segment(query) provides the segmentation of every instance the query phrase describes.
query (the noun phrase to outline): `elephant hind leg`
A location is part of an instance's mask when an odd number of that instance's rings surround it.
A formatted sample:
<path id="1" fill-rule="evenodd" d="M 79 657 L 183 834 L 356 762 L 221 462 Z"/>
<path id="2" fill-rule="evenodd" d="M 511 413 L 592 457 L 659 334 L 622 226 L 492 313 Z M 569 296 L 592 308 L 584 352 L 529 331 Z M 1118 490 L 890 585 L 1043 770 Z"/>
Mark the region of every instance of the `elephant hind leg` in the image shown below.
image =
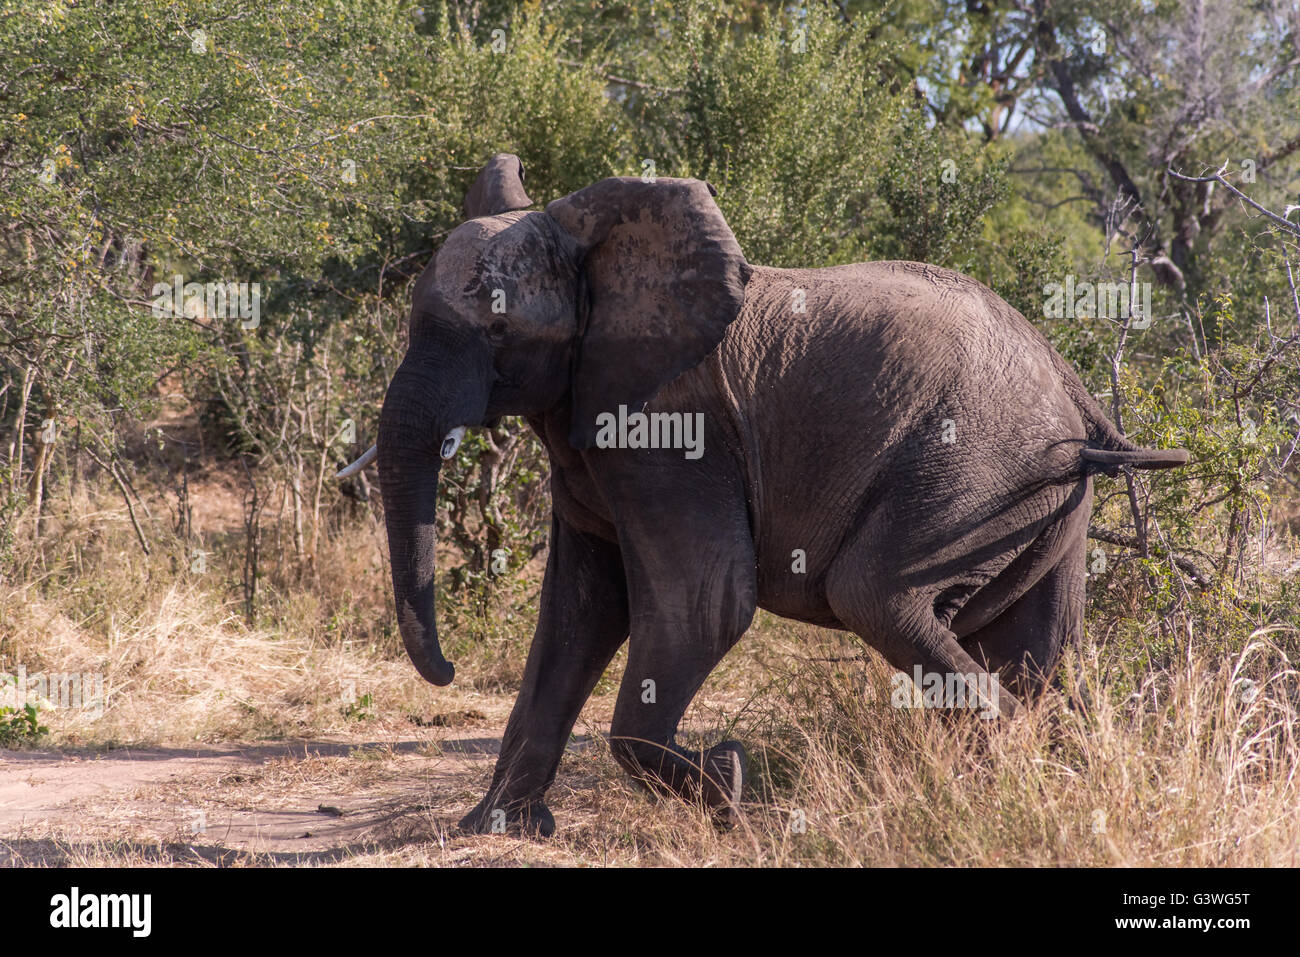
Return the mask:
<path id="1" fill-rule="evenodd" d="M 887 598 L 867 584 L 871 577 L 852 572 L 866 564 L 852 559 L 837 562 L 827 580 L 827 598 L 838 619 L 884 656 L 891 666 L 913 677 L 919 667 L 924 688 L 941 687 L 940 707 L 977 709 L 991 717 L 996 712 L 1012 718 L 1022 706 L 1015 696 L 999 686 L 998 679 L 964 649 L 954 633 L 942 624 L 934 614 L 933 596 L 914 591 L 901 591 Z"/>
<path id="2" fill-rule="evenodd" d="M 1082 639 L 1085 597 L 1086 565 L 1082 549 L 1072 549 L 1035 584 L 995 619 L 962 639 L 962 645 L 991 671 L 1000 671 L 1002 683 L 1014 694 L 1027 700 L 1040 694 L 1055 671 L 1067 645 L 1078 643 Z"/>

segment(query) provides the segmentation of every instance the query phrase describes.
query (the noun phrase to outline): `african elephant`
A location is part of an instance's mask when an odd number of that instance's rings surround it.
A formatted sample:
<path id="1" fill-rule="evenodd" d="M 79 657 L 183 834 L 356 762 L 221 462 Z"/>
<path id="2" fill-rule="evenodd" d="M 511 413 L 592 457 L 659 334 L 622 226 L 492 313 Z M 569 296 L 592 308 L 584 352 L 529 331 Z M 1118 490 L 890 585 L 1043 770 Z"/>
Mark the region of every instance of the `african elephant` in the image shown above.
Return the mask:
<path id="1" fill-rule="evenodd" d="M 608 178 L 530 212 L 519 158 L 501 153 L 489 160 L 465 199 L 466 222 L 450 234 L 414 286 L 408 350 L 386 393 L 376 441 L 398 622 L 405 646 L 420 675 L 439 686 L 454 679 L 435 627 L 435 498 L 441 458 L 452 456 L 464 430 L 509 414 L 524 416 L 549 453 L 554 514 L 538 624 L 489 791 L 461 825 L 482 832 L 497 822 L 549 836 L 555 824 L 543 801 L 578 713 L 617 649 L 630 637 L 628 659 L 611 724 L 615 758 L 644 786 L 701 802 L 724 822 L 735 821 L 745 768 L 744 748 L 729 740 L 698 754 L 675 743 L 679 720 L 705 679 L 748 627 L 758 606 L 790 619 L 855 632 L 902 673 L 951 675 L 985 706 L 991 687 L 1004 717 L 1038 691 L 1082 626 L 1087 530 L 1095 472 L 1183 465 L 1186 452 L 1141 450 L 1118 433 L 1077 377 L 1039 331 L 986 286 L 959 273 L 914 262 L 874 262 L 820 269 L 779 269 L 748 264 L 704 182 L 688 179 Z"/>

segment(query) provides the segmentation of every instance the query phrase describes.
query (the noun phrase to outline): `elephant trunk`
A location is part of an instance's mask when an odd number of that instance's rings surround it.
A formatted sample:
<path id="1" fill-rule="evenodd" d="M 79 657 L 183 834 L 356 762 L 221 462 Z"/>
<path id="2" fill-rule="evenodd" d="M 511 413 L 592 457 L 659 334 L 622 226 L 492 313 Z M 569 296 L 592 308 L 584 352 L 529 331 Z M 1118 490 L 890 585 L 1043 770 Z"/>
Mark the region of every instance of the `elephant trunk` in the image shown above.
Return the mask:
<path id="1" fill-rule="evenodd" d="M 382 491 L 389 546 L 394 597 L 399 628 L 407 652 L 420 675 L 434 685 L 445 686 L 454 679 L 454 665 L 445 659 L 438 637 L 435 612 L 436 532 L 436 508 L 440 459 L 405 461 L 402 452 L 387 456 L 381 436 L 380 453 Z"/>
<path id="2" fill-rule="evenodd" d="M 379 423 L 378 460 L 397 619 L 405 648 L 420 675 L 434 685 L 445 686 L 453 680 L 456 669 L 444 656 L 438 637 L 435 608 L 437 492 L 441 461 L 454 455 L 465 426 L 481 422 L 488 388 L 484 376 L 430 376 L 425 369 L 411 363 L 409 358 L 397 372 L 386 396 Z M 459 386 L 454 395 L 448 393 L 451 382 Z"/>

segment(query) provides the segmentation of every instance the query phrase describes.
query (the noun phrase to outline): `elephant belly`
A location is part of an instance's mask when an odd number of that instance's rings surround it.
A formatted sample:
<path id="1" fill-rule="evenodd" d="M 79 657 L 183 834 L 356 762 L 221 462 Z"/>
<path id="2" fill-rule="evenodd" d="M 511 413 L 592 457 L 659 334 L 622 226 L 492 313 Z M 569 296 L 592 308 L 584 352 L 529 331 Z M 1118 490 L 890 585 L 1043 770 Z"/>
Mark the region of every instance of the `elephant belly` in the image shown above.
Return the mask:
<path id="1" fill-rule="evenodd" d="M 766 543 L 758 558 L 758 605 L 765 610 L 782 617 L 823 627 L 842 629 L 847 627 L 839 621 L 826 600 L 824 577 L 834 553 L 835 543 L 809 541 L 807 537 L 785 536 L 780 543 Z"/>

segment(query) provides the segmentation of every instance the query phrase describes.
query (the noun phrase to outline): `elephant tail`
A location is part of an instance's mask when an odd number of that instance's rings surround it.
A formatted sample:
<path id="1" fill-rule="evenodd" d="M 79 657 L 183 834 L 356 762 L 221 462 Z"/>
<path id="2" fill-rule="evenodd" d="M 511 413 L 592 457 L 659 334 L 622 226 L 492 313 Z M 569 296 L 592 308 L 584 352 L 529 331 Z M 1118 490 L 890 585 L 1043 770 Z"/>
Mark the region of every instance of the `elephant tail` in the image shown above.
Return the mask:
<path id="1" fill-rule="evenodd" d="M 1117 449 L 1086 447 L 1080 453 L 1088 472 L 1103 472 L 1110 475 L 1116 474 L 1120 468 L 1126 465 L 1145 470 L 1174 468 L 1187 464 L 1190 459 L 1189 453 L 1182 449 L 1148 449 L 1133 447 Z"/>
<path id="2" fill-rule="evenodd" d="M 1082 416 L 1085 425 L 1086 439 L 1080 452 L 1081 464 L 1086 475 L 1100 473 L 1114 476 L 1125 466 L 1146 470 L 1177 468 L 1190 462 L 1190 454 L 1184 449 L 1147 449 L 1135 445 L 1120 433 L 1074 373 L 1057 354 L 1053 353 L 1067 391 L 1073 399 Z"/>
<path id="3" fill-rule="evenodd" d="M 1190 454 L 1184 449 L 1147 449 L 1135 445 L 1120 433 L 1074 371 L 1038 332 L 1043 342 L 1048 345 L 1048 352 L 1068 396 L 1072 399 L 1082 418 L 1086 435 L 1079 460 L 1084 476 L 1100 473 L 1114 476 L 1125 466 L 1146 470 L 1177 468 L 1190 462 Z M 1070 468 L 1071 476 L 1078 475 Z"/>

